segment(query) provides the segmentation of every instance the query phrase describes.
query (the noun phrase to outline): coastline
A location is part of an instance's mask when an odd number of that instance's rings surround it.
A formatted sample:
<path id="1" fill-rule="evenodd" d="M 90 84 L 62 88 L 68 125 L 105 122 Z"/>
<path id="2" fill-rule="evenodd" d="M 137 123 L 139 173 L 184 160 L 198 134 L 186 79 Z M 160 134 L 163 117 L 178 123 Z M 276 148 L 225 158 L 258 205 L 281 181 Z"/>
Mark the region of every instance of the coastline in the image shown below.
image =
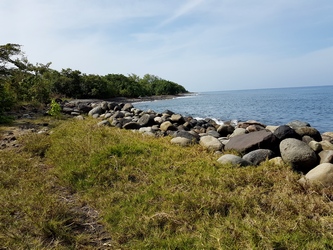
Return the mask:
<path id="1" fill-rule="evenodd" d="M 140 97 L 135 98 L 127 97 L 116 97 L 104 99 L 102 100 L 106 101 L 120 103 L 136 103 L 153 101 L 164 100 L 179 98 L 181 97 L 194 95 L 197 93 L 193 92 L 188 92 L 190 93 L 186 93 L 174 95 L 159 95 Z"/>

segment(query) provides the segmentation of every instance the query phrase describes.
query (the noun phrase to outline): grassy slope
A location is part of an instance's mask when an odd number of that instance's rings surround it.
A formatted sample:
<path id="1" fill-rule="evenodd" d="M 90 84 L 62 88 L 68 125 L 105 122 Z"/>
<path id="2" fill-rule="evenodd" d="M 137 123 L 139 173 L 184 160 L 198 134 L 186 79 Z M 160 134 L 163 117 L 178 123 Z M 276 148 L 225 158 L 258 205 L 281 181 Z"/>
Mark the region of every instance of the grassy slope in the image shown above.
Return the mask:
<path id="1" fill-rule="evenodd" d="M 333 205 L 331 201 L 333 188 L 324 190 L 313 188 L 303 188 L 297 182 L 299 175 L 286 166 L 277 166 L 266 163 L 258 167 L 241 168 L 217 163 L 218 156 L 203 150 L 198 144 L 186 149 L 170 144 L 170 138 L 155 139 L 128 131 L 105 127 L 97 127 L 95 119 L 84 121 L 67 121 L 58 126 L 50 136 L 36 135 L 24 137 L 26 148 L 18 155 L 1 152 L 0 199 L 1 209 L 0 242 L 6 246 L 50 248 L 93 248 L 91 236 L 75 227 L 77 215 L 68 203 L 59 202 L 59 187 L 64 187 L 86 204 L 97 210 L 101 221 L 112 238 L 111 248 L 135 249 L 333 249 Z M 41 160 L 37 155 L 43 155 L 47 156 Z"/>

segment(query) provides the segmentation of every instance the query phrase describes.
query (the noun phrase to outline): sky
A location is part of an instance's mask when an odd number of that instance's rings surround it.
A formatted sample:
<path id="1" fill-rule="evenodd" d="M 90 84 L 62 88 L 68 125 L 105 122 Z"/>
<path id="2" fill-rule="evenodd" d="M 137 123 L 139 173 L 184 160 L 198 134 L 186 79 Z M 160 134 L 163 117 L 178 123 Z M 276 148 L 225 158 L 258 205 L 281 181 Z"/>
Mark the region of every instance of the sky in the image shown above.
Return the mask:
<path id="1" fill-rule="evenodd" d="M 69 68 L 88 74 L 121 74 L 128 75 L 133 73 L 142 77 L 148 73 L 183 85 L 187 90 L 195 92 L 246 89 L 333 85 L 333 0 L 277 0 L 273 1 L 261 0 L 0 0 L 0 20 L 1 24 L 0 45 L 11 43 L 19 44 L 31 63 L 51 63 L 51 68 L 58 70 Z"/>

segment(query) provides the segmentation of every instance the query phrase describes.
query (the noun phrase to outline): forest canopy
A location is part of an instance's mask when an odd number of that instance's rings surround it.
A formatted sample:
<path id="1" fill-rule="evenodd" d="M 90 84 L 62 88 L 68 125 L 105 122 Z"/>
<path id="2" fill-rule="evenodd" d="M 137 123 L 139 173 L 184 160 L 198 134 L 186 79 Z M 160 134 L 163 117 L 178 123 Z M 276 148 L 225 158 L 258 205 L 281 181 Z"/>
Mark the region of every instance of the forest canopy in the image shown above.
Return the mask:
<path id="1" fill-rule="evenodd" d="M 51 99 L 56 97 L 77 98 L 97 98 L 126 97 L 152 96 L 155 95 L 174 95 L 188 92 L 184 87 L 172 81 L 166 80 L 154 75 L 148 74 L 141 77 L 135 74 L 130 74 L 126 76 L 122 74 L 108 74 L 103 76 L 92 74 L 87 74 L 69 68 L 58 71 L 50 68 L 51 63 L 44 64 L 38 63 L 35 65 L 29 62 L 25 54 L 21 49 L 21 45 L 8 43 L 4 45 L 0 45 L 0 114 L 11 107 L 14 103 L 22 102 L 31 102 L 48 103 Z"/>

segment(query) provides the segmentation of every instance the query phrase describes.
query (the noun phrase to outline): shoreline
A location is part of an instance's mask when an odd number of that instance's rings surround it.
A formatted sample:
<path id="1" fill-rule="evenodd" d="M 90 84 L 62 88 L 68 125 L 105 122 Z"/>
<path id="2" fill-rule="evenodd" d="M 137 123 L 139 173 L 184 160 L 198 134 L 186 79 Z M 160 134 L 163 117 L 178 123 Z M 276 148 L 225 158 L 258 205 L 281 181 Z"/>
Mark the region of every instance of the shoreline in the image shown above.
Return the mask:
<path id="1" fill-rule="evenodd" d="M 105 101 L 120 103 L 136 103 L 154 101 L 165 100 L 178 98 L 186 96 L 191 96 L 197 94 L 194 92 L 188 92 L 190 93 L 186 93 L 174 95 L 159 95 L 140 97 L 133 98 L 129 97 L 116 97 L 103 99 L 101 100 Z"/>

